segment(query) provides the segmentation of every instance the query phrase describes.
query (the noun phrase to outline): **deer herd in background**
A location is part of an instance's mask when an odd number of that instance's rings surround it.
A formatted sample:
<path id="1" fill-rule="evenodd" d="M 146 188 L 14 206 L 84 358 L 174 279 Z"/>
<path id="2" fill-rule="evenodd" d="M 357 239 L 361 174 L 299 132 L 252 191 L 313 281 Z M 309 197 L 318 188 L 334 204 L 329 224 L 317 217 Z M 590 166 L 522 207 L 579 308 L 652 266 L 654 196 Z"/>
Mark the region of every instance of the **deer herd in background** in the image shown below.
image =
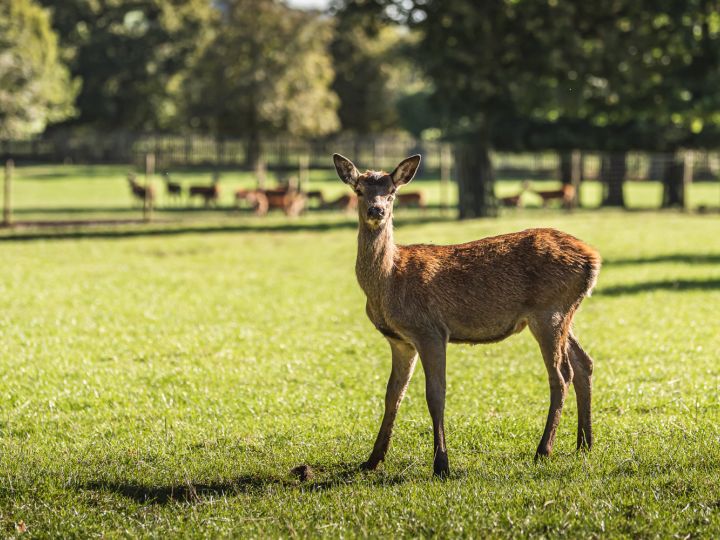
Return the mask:
<path id="1" fill-rule="evenodd" d="M 334 200 L 326 200 L 322 192 L 318 190 L 304 191 L 297 188 L 296 178 L 291 178 L 272 189 L 257 188 L 253 189 L 237 189 L 234 194 L 235 206 L 238 209 L 246 208 L 261 216 L 267 215 L 270 210 L 281 210 L 288 216 L 297 216 L 311 206 L 321 209 L 351 212 L 357 209 L 357 197 L 354 193 L 342 195 Z M 167 200 L 176 205 L 182 203 L 184 194 L 187 194 L 187 202 L 191 207 L 195 199 L 199 199 L 205 207 L 217 206 L 220 198 L 220 175 L 215 171 L 209 184 L 193 184 L 184 189 L 181 183 L 172 180 L 167 171 L 163 175 Z M 540 198 L 543 207 L 547 207 L 550 202 L 557 201 L 566 209 L 572 208 L 576 194 L 574 186 L 565 183 L 561 189 L 540 191 L 533 189 L 528 181 L 524 181 L 517 195 L 499 197 L 498 202 L 505 207 L 521 207 L 523 193 L 531 193 Z M 134 173 L 130 172 L 127 177 L 133 199 L 144 204 L 154 205 L 157 201 L 157 194 L 153 185 L 139 183 Z M 426 195 L 421 190 L 396 195 L 396 205 L 401 206 L 418 208 L 424 211 L 427 207 Z"/>
<path id="2" fill-rule="evenodd" d="M 345 194 L 333 200 L 326 200 L 321 190 L 303 191 L 297 188 L 295 179 L 291 178 L 275 188 L 237 189 L 234 194 L 236 208 L 250 208 L 256 215 L 264 216 L 271 210 L 280 210 L 289 216 L 297 216 L 313 204 L 315 208 L 350 212 L 357 209 L 357 196 L 353 194 Z M 182 203 L 184 193 L 187 193 L 187 203 L 192 206 L 194 199 L 200 199 L 205 207 L 217 206 L 220 198 L 220 174 L 215 172 L 209 184 L 193 184 L 184 189 L 181 183 L 172 180 L 168 172 L 163 173 L 166 198 L 174 204 Z M 130 172 L 127 177 L 133 199 L 141 203 L 154 205 L 157 201 L 157 194 L 154 186 L 139 183 L 135 174 Z M 427 205 L 425 195 L 421 192 L 410 192 L 403 195 L 398 202 L 402 205 L 426 210 Z"/>

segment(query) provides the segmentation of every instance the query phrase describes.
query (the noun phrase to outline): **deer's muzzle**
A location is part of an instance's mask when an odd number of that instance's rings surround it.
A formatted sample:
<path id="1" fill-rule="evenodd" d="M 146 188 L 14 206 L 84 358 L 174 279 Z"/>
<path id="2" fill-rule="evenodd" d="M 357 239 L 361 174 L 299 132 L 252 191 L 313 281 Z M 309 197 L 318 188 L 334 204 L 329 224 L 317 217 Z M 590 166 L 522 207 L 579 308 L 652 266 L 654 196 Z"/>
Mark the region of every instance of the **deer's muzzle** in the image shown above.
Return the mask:
<path id="1" fill-rule="evenodd" d="M 381 207 L 377 206 L 373 206 L 368 209 L 367 215 L 369 219 L 373 219 L 380 220 L 385 216 L 385 210 Z"/>

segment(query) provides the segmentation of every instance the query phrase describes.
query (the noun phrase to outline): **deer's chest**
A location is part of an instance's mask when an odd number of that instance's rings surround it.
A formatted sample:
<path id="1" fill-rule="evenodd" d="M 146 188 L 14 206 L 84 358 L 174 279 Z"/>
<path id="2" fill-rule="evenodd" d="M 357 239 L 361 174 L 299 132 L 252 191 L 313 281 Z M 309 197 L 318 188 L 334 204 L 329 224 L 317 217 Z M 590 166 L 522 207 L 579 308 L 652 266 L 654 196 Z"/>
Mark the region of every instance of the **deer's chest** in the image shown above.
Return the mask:
<path id="1" fill-rule="evenodd" d="M 366 313 L 369 319 L 376 327 L 385 326 L 387 325 L 386 317 L 384 316 L 382 306 L 377 302 L 372 301 L 368 296 L 366 304 Z"/>
<path id="2" fill-rule="evenodd" d="M 392 318 L 388 316 L 386 307 L 378 303 L 374 302 L 368 297 L 366 305 L 366 312 L 368 317 L 377 330 L 387 338 L 399 339 L 403 339 L 397 329 L 397 324 Z"/>

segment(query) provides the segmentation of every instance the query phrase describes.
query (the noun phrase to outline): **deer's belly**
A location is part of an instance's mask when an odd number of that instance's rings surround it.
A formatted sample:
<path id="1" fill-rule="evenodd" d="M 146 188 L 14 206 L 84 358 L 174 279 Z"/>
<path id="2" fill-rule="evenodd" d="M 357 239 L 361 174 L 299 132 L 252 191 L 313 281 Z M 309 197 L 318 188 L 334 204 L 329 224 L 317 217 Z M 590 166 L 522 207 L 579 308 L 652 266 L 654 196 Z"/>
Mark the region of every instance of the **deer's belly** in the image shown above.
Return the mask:
<path id="1" fill-rule="evenodd" d="M 449 340 L 452 343 L 465 343 L 472 344 L 489 343 L 501 341 L 514 334 L 521 332 L 527 325 L 527 319 L 520 316 L 517 317 L 492 321 L 479 321 L 475 324 L 470 321 L 455 322 L 448 325 L 450 333 Z"/>

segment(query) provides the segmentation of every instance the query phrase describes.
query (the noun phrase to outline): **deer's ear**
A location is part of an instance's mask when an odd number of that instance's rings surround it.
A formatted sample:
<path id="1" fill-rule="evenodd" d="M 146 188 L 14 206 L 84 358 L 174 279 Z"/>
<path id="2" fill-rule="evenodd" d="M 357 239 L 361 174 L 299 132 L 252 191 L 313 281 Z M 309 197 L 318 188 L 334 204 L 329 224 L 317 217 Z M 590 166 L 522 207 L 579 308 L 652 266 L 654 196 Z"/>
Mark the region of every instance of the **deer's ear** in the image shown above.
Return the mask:
<path id="1" fill-rule="evenodd" d="M 359 174 L 358 170 L 350 160 L 341 155 L 336 153 L 333 157 L 334 164 L 338 175 L 343 182 L 354 188 L 356 187 Z"/>
<path id="2" fill-rule="evenodd" d="M 391 175 L 394 184 L 399 187 L 408 183 L 414 178 L 421 160 L 421 156 L 419 154 L 407 158 L 398 165 Z"/>

